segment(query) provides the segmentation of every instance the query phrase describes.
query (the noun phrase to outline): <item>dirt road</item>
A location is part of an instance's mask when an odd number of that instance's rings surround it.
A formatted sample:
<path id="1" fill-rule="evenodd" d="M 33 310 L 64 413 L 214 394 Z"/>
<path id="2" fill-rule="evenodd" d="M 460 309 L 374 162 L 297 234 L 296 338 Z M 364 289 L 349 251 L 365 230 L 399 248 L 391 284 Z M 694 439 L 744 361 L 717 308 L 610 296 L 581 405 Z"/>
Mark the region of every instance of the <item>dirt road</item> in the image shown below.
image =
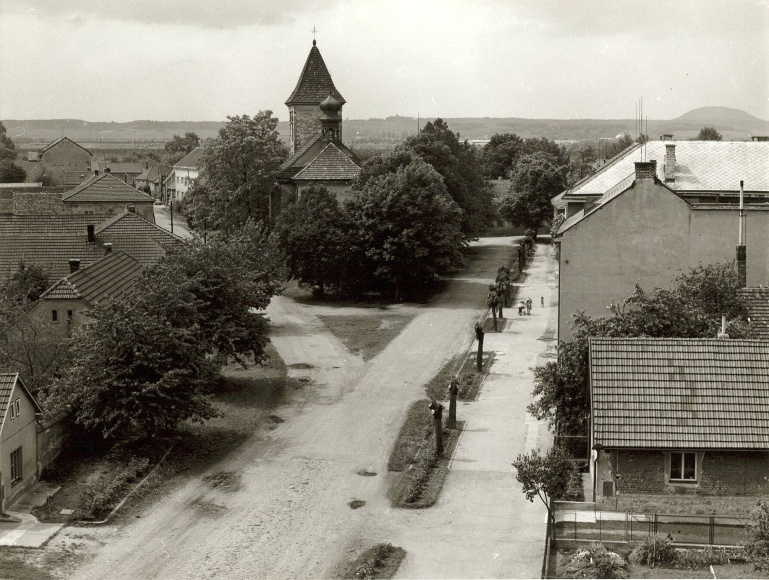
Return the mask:
<path id="1" fill-rule="evenodd" d="M 386 459 L 409 403 L 424 396 L 423 387 L 447 359 L 466 349 L 473 338 L 472 327 L 482 310 L 488 282 L 510 253 L 510 238 L 499 238 L 474 245 L 470 265 L 433 302 L 421 308 L 415 319 L 377 356 L 366 363 L 349 353 L 338 340 L 329 334 L 310 308 L 282 298 L 275 299 L 268 310 L 274 329 L 273 342 L 293 374 L 311 380 L 310 396 L 280 411 L 285 421 L 266 438 L 246 444 L 236 455 L 213 470 L 233 470 L 241 475 L 241 488 L 229 491 L 212 488 L 201 479 L 192 481 L 151 508 L 136 522 L 115 530 L 93 560 L 76 572 L 77 578 L 313 578 L 326 576 L 341 557 L 356 550 L 361 543 L 386 541 L 391 513 L 386 497 Z M 354 499 L 365 500 L 366 506 L 353 511 L 347 504 Z M 373 477 L 358 475 L 364 470 L 379 474 Z"/>

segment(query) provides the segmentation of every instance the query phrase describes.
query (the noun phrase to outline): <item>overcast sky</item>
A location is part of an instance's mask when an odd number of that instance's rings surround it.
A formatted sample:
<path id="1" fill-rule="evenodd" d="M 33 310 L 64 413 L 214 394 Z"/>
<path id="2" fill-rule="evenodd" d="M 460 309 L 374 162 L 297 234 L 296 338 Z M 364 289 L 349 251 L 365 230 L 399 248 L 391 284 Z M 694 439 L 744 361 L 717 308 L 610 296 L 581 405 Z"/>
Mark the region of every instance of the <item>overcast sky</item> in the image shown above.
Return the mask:
<path id="1" fill-rule="evenodd" d="M 633 118 L 636 101 L 643 96 L 645 114 L 651 119 L 671 119 L 699 106 L 728 106 L 769 120 L 769 0 L 434 0 L 0 0 L 0 119 L 78 118 L 92 121 L 167 120 L 224 120 L 226 116 L 271 109 L 282 121 L 288 117 L 284 102 L 293 89 L 312 44 L 314 26 L 319 48 L 340 92 L 347 101 L 343 116 L 356 119 L 394 115 L 442 117 Z"/>

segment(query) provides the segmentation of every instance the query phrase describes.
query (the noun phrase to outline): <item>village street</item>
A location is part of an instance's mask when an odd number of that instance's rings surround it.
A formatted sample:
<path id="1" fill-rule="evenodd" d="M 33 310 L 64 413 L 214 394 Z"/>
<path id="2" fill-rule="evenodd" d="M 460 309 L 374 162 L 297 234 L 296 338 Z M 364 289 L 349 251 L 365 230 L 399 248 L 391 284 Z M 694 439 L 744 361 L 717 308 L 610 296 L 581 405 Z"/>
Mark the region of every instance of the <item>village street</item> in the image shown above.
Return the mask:
<path id="1" fill-rule="evenodd" d="M 548 345 L 539 340 L 554 319 L 552 306 L 542 310 L 536 304 L 533 316 L 509 321 L 508 336 L 487 334 L 487 350 L 498 350 L 498 357 L 479 401 L 459 406 L 460 419 L 467 419 L 467 430 L 459 444 L 444 494 L 433 509 L 418 511 L 392 510 L 387 499 L 387 458 L 409 403 L 424 396 L 423 387 L 450 357 L 465 352 L 473 338 L 472 328 L 482 311 L 487 285 L 511 252 L 511 238 L 495 238 L 478 242 L 471 263 L 436 300 L 418 309 L 418 315 L 378 356 L 366 362 L 350 354 L 316 317 L 312 308 L 284 298 L 274 299 L 269 309 L 273 329 L 272 340 L 293 375 L 308 381 L 304 395 L 279 412 L 285 420 L 265 439 L 253 440 L 215 470 L 233 470 L 241 475 L 242 485 L 234 491 L 215 489 L 200 479 L 193 480 L 125 527 L 112 528 L 100 537 L 106 544 L 75 576 L 81 578 L 172 578 L 323 577 L 341 557 L 354 556 L 362 546 L 386 541 L 404 547 L 408 554 L 399 574 L 405 577 L 539 576 L 544 535 L 545 508 L 526 502 L 509 464 L 517 454 L 538 444 L 545 429 L 524 414 L 531 390 L 530 369 Z M 522 295 L 530 292 L 538 303 L 540 294 L 549 302 L 547 247 L 540 245 Z M 363 509 L 351 510 L 346 504 L 355 498 L 367 502 Z M 488 429 L 485 424 L 508 424 L 510 429 Z M 376 478 L 358 475 L 361 470 L 377 472 Z"/>

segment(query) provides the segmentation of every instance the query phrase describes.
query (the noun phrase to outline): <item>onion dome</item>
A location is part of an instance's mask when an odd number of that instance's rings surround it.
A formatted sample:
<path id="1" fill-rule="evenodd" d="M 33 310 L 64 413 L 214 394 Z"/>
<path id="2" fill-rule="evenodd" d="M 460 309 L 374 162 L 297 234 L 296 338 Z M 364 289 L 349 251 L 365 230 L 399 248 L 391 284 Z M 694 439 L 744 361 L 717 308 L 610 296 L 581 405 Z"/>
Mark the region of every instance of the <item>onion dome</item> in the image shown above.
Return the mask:
<path id="1" fill-rule="evenodd" d="M 319 105 L 320 109 L 325 113 L 338 113 L 341 109 L 343 105 L 330 93 Z"/>

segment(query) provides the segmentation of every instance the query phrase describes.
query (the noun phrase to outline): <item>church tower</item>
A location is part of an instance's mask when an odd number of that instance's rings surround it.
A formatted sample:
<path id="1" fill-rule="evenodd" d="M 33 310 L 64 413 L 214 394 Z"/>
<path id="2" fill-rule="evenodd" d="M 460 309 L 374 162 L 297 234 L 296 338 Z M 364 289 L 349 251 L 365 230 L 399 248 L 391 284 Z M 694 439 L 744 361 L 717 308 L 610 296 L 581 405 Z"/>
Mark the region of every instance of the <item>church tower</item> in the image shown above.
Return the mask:
<path id="1" fill-rule="evenodd" d="M 342 132 L 342 125 L 341 108 L 346 102 L 334 85 L 330 74 L 316 45 L 317 41 L 313 40 L 313 45 L 296 86 L 285 104 L 289 107 L 290 140 L 289 147 L 291 156 L 314 136 L 323 131 L 324 127 L 321 121 L 321 116 L 328 117 L 328 111 L 322 111 L 320 105 L 330 95 L 334 101 L 334 130 L 336 134 L 335 138 L 341 140 Z"/>

